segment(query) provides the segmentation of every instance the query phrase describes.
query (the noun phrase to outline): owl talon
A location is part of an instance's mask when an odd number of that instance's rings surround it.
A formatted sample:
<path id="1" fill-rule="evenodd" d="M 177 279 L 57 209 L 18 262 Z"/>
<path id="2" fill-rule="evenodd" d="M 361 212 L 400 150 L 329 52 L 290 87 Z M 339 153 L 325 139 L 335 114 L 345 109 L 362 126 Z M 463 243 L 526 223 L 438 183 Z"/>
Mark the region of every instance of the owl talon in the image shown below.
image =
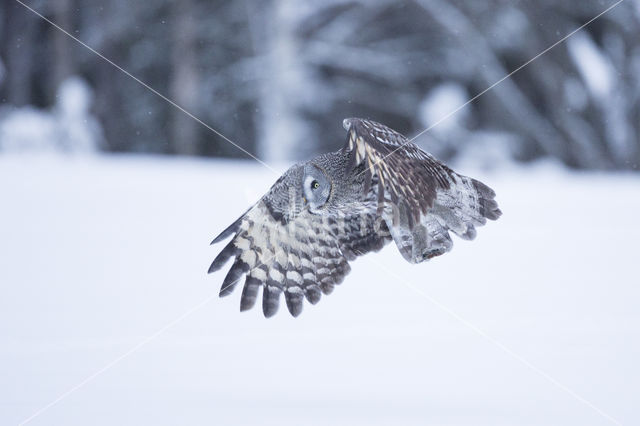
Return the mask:
<path id="1" fill-rule="evenodd" d="M 423 259 L 430 259 L 444 254 L 447 251 L 443 248 L 437 248 L 439 249 L 434 249 L 426 251 L 423 254 Z"/>

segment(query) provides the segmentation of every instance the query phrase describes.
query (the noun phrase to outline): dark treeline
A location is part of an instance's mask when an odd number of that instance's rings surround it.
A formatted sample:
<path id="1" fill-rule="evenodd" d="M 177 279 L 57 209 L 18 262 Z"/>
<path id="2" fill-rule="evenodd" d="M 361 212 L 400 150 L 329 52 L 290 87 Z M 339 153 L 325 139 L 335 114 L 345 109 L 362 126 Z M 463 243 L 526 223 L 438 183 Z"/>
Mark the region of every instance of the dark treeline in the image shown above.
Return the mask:
<path id="1" fill-rule="evenodd" d="M 307 1 L 282 0 L 258 1 L 163 0 L 153 1 L 31 0 L 29 5 L 251 152 L 267 160 L 293 159 L 336 148 L 343 142 L 342 118 L 350 116 L 369 117 L 412 135 L 438 122 L 440 118 L 608 7 L 614 1 L 520 0 L 454 1 L 443 0 Z M 640 159 L 640 13 L 633 2 L 624 2 L 608 13 L 416 140 L 442 158 L 474 158 L 491 162 L 507 157 L 525 161 L 551 156 L 574 168 L 635 169 Z M 2 0 L 0 11 L 0 97 L 5 111 L 29 105 L 49 109 L 56 101 L 57 87 L 70 76 L 81 76 L 94 91 L 93 112 L 102 127 L 107 151 L 243 157 L 241 152 L 12 0 Z"/>

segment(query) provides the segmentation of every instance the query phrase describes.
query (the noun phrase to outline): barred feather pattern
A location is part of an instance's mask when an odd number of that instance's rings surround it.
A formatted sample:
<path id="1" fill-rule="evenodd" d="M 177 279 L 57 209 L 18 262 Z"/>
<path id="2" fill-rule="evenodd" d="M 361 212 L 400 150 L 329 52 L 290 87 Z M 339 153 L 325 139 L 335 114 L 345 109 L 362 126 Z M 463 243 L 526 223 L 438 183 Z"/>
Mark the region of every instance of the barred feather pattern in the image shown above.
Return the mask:
<path id="1" fill-rule="evenodd" d="M 245 276 L 240 309 L 244 311 L 253 308 L 258 299 L 259 288 L 263 288 L 262 309 L 266 317 L 272 317 L 278 310 L 282 292 L 289 312 L 296 317 L 302 312 L 304 298 L 311 304 L 317 304 L 322 294 L 329 295 L 350 271 L 349 260 L 370 251 L 377 251 L 391 240 L 384 224 L 382 230 L 376 228 L 375 215 L 343 215 L 337 218 L 318 215 L 305 211 L 289 219 L 285 225 L 272 216 L 266 200 L 261 200 L 227 230 L 222 233 L 220 237 L 234 236 L 212 263 L 209 272 L 220 270 L 233 257 L 234 261 L 223 282 L 220 292 L 221 297 L 232 293 L 240 279 Z M 217 237 L 214 242 L 221 241 Z"/>
<path id="2" fill-rule="evenodd" d="M 381 124 L 361 119 L 346 119 L 343 124 L 348 134 L 344 147 L 336 152 L 323 154 L 309 161 L 294 165 L 281 176 L 261 200 L 214 239 L 213 244 L 232 237 L 211 264 L 209 272 L 217 271 L 233 259 L 220 290 L 220 297 L 231 294 L 243 278 L 240 308 L 243 312 L 255 306 L 262 288 L 262 311 L 267 318 L 278 312 L 281 299 L 285 300 L 287 308 L 294 317 L 302 312 L 305 298 L 311 304 L 318 303 L 322 296 L 332 293 L 350 271 L 349 262 L 362 254 L 379 250 L 392 240 L 407 261 L 415 264 L 441 255 L 452 249 L 451 232 L 464 239 L 474 239 L 477 227 L 501 216 L 493 190 L 477 180 L 458 174 L 395 131 Z"/>
<path id="3" fill-rule="evenodd" d="M 372 121 L 359 119 L 346 119 L 343 124 L 348 133 L 347 143 L 343 149 L 351 154 L 349 167 L 354 169 L 364 165 L 365 187 L 379 199 L 378 209 L 403 257 L 411 263 L 418 263 L 449 252 L 453 245 L 449 232 L 453 232 L 461 238 L 470 240 L 476 237 L 475 227 L 485 225 L 486 219 L 495 220 L 502 214 L 495 200 L 495 192 L 479 181 L 457 173 L 409 141 L 406 137 L 383 125 Z"/>
<path id="4" fill-rule="evenodd" d="M 372 121 L 359 119 L 346 119 L 343 124 L 348 133 L 347 142 L 344 149 L 352 154 L 349 168 L 354 169 L 364 164 L 365 184 L 365 192 L 370 188 L 377 178 L 378 186 L 376 190 L 379 198 L 383 200 L 385 193 L 392 204 L 399 206 L 401 203 L 410 215 L 409 220 L 418 221 L 420 213 L 426 213 L 433 204 L 439 189 L 448 189 L 451 184 L 451 177 L 454 172 L 445 165 L 409 141 L 404 136 L 381 124 Z"/>

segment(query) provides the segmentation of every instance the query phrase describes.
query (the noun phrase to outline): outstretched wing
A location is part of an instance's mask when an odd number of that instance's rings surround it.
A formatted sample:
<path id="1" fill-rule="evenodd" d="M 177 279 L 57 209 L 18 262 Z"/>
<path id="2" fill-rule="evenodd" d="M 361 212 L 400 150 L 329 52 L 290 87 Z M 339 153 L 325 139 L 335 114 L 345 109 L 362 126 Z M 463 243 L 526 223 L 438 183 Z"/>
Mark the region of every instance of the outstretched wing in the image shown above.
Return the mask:
<path id="1" fill-rule="evenodd" d="M 415 263 L 443 254 L 451 249 L 452 245 L 449 230 L 466 239 L 472 239 L 476 236 L 475 226 L 486 224 L 486 219 L 496 220 L 501 214 L 494 197 L 495 193 L 489 187 L 474 179 L 460 175 L 412 143 L 404 136 L 381 124 L 367 120 L 353 118 L 344 120 L 343 125 L 349 134 L 344 150 L 350 153 L 349 169 L 366 174 L 364 191 L 374 193 L 378 201 L 378 212 L 384 219 L 400 251 L 407 261 Z"/>
<path id="2" fill-rule="evenodd" d="M 271 317 L 277 312 L 282 292 L 289 311 L 295 317 L 302 312 L 304 297 L 313 305 L 320 300 L 322 293 L 330 294 L 336 285 L 341 283 L 350 270 L 348 261 L 366 252 L 379 250 L 389 239 L 385 223 L 377 224 L 375 220 L 375 205 L 370 210 L 374 213 L 338 216 L 324 216 L 313 214 L 306 210 L 284 220 L 274 218 L 273 209 L 269 204 L 269 200 L 266 196 L 211 242 L 216 243 L 232 235 L 234 236 L 212 263 L 208 273 L 218 271 L 231 257 L 235 259 L 222 284 L 220 296 L 231 294 L 239 281 L 245 277 L 241 300 L 241 312 L 252 308 L 257 301 L 259 289 L 263 289 L 262 307 L 265 317 Z"/>

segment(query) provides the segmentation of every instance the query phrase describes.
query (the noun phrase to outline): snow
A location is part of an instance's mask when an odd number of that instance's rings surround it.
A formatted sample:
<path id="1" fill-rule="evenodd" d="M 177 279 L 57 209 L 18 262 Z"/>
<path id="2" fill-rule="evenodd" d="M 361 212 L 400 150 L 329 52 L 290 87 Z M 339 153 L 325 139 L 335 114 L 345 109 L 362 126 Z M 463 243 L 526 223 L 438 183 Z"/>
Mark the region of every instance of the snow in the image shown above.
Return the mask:
<path id="1" fill-rule="evenodd" d="M 468 119 L 470 113 L 468 108 L 461 108 L 457 114 L 451 115 L 452 111 L 457 109 L 468 101 L 469 95 L 463 86 L 452 82 L 448 82 L 439 85 L 429 91 L 419 108 L 419 115 L 424 126 L 428 128 L 433 127 L 432 132 L 446 134 L 456 130 Z"/>
<path id="2" fill-rule="evenodd" d="M 0 152 L 18 153 L 33 152 L 61 152 L 81 154 L 95 153 L 103 139 L 102 129 L 96 118 L 91 114 L 90 108 L 94 98 L 90 87 L 84 80 L 78 77 L 70 77 L 61 83 L 56 96 L 56 103 L 51 110 L 44 110 L 28 106 L 17 108 L 0 108 Z"/>
<path id="3" fill-rule="evenodd" d="M 602 101 L 607 98 L 611 93 L 616 75 L 615 69 L 608 58 L 600 50 L 591 38 L 584 32 L 580 32 L 571 37 L 567 41 L 567 46 L 569 54 L 579 71 L 587 86 L 595 97 Z"/>
<path id="4" fill-rule="evenodd" d="M 205 274 L 220 246 L 208 247 L 209 240 L 245 210 L 277 178 L 265 168 L 249 162 L 162 159 L 147 157 L 0 156 L 0 286 L 0 424 L 17 424 L 134 347 L 134 351 L 28 423 L 35 425 L 194 424 L 259 425 L 419 425 L 606 425 L 612 422 L 506 352 L 505 347 L 623 424 L 638 424 L 637 396 L 640 392 L 640 326 L 638 264 L 640 176 L 571 173 L 550 165 L 485 174 L 462 169 L 494 187 L 505 216 L 479 230 L 476 242 L 456 241 L 452 252 L 427 264 L 409 265 L 393 246 L 355 261 L 351 275 L 331 294 L 293 320 L 285 310 L 267 321 L 257 309 L 239 314 L 239 290 L 224 300 L 216 296 L 225 273 Z M 139 343 L 168 325 L 172 325 L 140 347 Z"/>
<path id="5" fill-rule="evenodd" d="M 0 119 L 0 150 L 6 152 L 14 152 L 33 151 L 46 152 L 55 150 L 55 146 L 52 142 L 56 140 L 57 123 L 54 117 L 48 112 L 29 106 L 17 108 L 5 114 L 5 117 Z"/>

